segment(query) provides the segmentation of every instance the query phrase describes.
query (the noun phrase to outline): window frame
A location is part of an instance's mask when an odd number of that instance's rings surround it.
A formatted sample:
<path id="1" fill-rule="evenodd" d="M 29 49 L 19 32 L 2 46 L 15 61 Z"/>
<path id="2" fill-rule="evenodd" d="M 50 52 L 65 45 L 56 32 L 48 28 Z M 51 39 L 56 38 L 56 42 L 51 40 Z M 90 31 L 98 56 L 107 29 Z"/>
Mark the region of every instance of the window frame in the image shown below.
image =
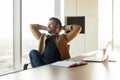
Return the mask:
<path id="1" fill-rule="evenodd" d="M 21 15 L 22 9 L 22 5 L 21 7 L 22 0 L 13 0 L 13 68 L 14 70 L 18 70 L 21 69 L 22 65 L 21 66 L 22 62 L 22 32 L 21 34 L 22 30 L 22 25 L 21 27 L 22 21 L 21 22 L 22 18 L 21 20 L 22 17 L 22 13 Z"/>

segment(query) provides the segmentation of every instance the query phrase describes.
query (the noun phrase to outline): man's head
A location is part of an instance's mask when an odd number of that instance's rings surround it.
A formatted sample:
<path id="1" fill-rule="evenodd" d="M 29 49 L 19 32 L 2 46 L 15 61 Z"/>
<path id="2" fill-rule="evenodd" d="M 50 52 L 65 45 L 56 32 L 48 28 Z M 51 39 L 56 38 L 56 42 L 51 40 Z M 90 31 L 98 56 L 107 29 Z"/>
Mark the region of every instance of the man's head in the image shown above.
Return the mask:
<path id="1" fill-rule="evenodd" d="M 49 19 L 48 26 L 48 31 L 49 33 L 54 35 L 58 35 L 62 28 L 62 26 L 61 21 L 57 18 L 53 17 Z"/>

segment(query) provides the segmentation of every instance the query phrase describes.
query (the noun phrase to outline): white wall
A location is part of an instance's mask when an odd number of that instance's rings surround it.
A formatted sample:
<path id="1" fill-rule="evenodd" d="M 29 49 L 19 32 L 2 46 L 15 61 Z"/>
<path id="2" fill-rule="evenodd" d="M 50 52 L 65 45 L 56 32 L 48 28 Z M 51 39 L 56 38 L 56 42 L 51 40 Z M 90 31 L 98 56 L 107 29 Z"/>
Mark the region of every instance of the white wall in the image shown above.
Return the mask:
<path id="1" fill-rule="evenodd" d="M 65 0 L 64 3 L 64 15 L 67 16 L 85 16 L 85 34 L 79 34 L 70 44 L 70 49 L 71 57 L 73 57 L 79 55 L 83 53 L 89 52 L 95 50 L 99 49 L 98 48 L 98 0 L 88 0 L 90 1 L 86 0 Z"/>

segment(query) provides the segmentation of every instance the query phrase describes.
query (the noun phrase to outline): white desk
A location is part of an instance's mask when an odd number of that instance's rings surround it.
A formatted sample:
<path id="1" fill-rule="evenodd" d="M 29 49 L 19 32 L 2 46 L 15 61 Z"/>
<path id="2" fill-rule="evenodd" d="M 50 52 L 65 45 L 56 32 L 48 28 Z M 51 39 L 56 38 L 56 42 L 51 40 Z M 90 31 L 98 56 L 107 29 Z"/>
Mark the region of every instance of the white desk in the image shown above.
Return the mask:
<path id="1" fill-rule="evenodd" d="M 7 75 L 3 76 L 0 76 L 0 80 L 120 80 L 120 63 L 118 62 L 112 62 L 96 63 L 91 63 L 91 62 L 86 65 L 76 67 L 68 68 L 57 67 L 49 65 L 44 66 L 32 69 L 30 69 L 23 71 Z M 72 60 L 76 60 L 80 58 L 81 57 L 75 57 L 77 58 L 73 58 Z"/>

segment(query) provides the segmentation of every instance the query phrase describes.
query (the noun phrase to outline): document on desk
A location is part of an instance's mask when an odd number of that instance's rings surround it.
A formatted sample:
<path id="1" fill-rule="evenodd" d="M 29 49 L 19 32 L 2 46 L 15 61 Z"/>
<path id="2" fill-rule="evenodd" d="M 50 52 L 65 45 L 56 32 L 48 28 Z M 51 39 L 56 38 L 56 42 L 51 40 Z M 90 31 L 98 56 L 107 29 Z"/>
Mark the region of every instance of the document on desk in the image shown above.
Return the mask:
<path id="1" fill-rule="evenodd" d="M 50 65 L 56 66 L 69 68 L 72 67 L 79 66 L 87 64 L 87 62 L 81 61 L 69 61 L 65 60 L 63 61 L 58 61 L 54 63 L 53 63 Z"/>

